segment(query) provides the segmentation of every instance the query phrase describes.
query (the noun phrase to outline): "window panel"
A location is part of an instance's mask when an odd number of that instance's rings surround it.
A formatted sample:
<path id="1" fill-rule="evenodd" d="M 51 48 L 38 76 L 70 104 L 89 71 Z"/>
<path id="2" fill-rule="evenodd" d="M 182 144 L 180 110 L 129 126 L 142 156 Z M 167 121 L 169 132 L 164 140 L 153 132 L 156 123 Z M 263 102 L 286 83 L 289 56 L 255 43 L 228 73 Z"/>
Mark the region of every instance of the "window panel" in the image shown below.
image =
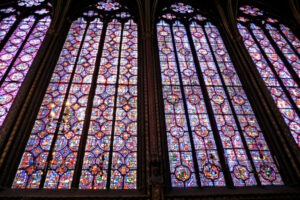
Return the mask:
<path id="1" fill-rule="evenodd" d="M 173 187 L 186 187 L 224 186 L 232 184 L 236 186 L 271 185 L 282 185 L 283 182 L 253 111 L 245 93 L 217 28 L 200 15 L 191 7 L 180 3 L 170 6 L 171 10 L 165 9 L 162 18 L 157 24 L 157 34 L 161 72 L 162 89 L 166 127 L 166 133 L 170 167 L 171 183 Z M 174 20 L 187 19 L 185 18 L 195 19 L 188 23 Z"/>
<path id="2" fill-rule="evenodd" d="M 240 33 L 243 37 L 244 43 L 255 65 L 271 95 L 289 129 L 295 141 L 299 145 L 300 138 L 299 136 L 300 118 L 300 103 L 299 99 L 300 95 L 299 80 L 299 65 L 300 61 L 299 52 L 299 41 L 293 34 L 290 29 L 281 24 L 275 19 L 270 18 L 257 8 L 249 6 L 244 6 L 239 9 L 241 10 L 238 26 Z M 263 16 L 264 19 L 255 24 L 251 21 L 257 16 Z M 266 20 L 269 23 L 265 23 Z"/>
<path id="3" fill-rule="evenodd" d="M 48 15 L 50 7 L 49 9 L 47 5 L 46 8 L 41 8 L 38 10 L 33 9 L 34 14 L 21 18 L 21 14 L 26 14 L 26 12 L 18 11 L 19 7 L 14 8 L 10 7 L 5 9 L 0 9 L 0 43 L 3 47 L 0 52 L 0 126 L 2 126 L 7 115 L 29 70 L 40 47 L 43 41 L 47 31 L 50 25 L 51 19 Z M 39 12 L 44 9 L 44 12 Z"/>
<path id="4" fill-rule="evenodd" d="M 131 15 L 123 11 L 114 15 L 105 15 L 112 18 L 106 22 L 102 22 L 95 11 L 90 10 L 83 13 L 84 16 L 73 22 L 51 79 L 20 164 L 12 188 L 21 188 L 69 189 L 74 186 L 83 189 L 137 189 L 137 125 L 137 76 L 138 72 L 137 61 L 137 24 L 131 19 Z M 108 5 L 102 2 L 102 4 L 96 4 L 99 10 L 109 11 L 110 6 L 117 6 L 114 10 L 119 10 L 121 6 L 117 4 Z"/>

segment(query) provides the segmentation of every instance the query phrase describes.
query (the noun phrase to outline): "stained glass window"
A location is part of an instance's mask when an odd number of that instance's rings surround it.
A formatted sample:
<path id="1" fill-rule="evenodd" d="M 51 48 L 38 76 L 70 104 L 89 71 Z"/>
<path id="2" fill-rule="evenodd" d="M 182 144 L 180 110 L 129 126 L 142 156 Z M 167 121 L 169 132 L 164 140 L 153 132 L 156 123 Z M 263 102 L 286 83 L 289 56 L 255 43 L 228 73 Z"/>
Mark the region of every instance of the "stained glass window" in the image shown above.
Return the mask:
<path id="1" fill-rule="evenodd" d="M 102 1 L 85 11 L 82 16 L 73 22 L 68 34 L 35 122 L 15 177 L 12 188 L 32 188 L 65 189 L 75 188 L 84 189 L 137 189 L 137 75 L 138 71 L 137 62 L 137 25 L 127 11 L 126 7 L 107 1 Z M 110 10 L 118 11 L 111 16 Z M 100 16 L 104 16 L 105 22 Z"/>
<path id="2" fill-rule="evenodd" d="M 252 7 L 247 5 L 240 8 L 240 16 L 238 19 L 238 29 L 243 38 L 244 43 L 250 54 L 255 65 L 279 110 L 295 141 L 300 148 L 300 89 L 299 85 L 300 81 L 299 77 L 300 75 L 300 42 L 299 40 L 288 27 L 281 23 L 276 19 L 270 17 L 258 8 Z"/>
<path id="3" fill-rule="evenodd" d="M 244 186 L 267 185 L 282 185 L 283 183 L 277 166 L 266 142 L 262 131 L 250 104 L 224 44 L 218 29 L 195 9 L 191 6 L 181 3 L 177 3 L 164 10 L 157 25 L 157 34 L 159 53 L 164 112 L 171 180 L 172 187 L 185 187 Z"/>
<path id="4" fill-rule="evenodd" d="M 33 6 L 37 5 L 37 1 L 30 0 L 25 3 L 19 2 L 19 6 L 0 9 L 0 127 L 1 127 L 12 105 L 25 78 L 42 43 L 50 24 L 51 20 L 50 16 L 49 16 L 51 8 L 47 3 L 37 9 L 33 7 L 30 13 L 24 11 L 23 7 Z M 43 2 L 39 1 L 38 6 Z"/>

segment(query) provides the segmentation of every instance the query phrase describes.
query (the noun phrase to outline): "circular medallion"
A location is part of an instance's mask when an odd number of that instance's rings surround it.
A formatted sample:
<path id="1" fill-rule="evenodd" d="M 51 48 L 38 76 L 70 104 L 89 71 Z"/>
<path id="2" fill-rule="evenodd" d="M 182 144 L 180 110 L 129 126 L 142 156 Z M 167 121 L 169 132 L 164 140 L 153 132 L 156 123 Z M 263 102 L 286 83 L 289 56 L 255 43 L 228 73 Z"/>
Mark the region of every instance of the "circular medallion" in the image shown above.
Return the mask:
<path id="1" fill-rule="evenodd" d="M 170 69 L 166 69 L 165 71 L 164 69 L 164 75 L 169 76 L 174 76 L 175 74 L 175 72 L 174 71 Z"/>
<path id="2" fill-rule="evenodd" d="M 198 52 L 202 55 L 207 55 L 208 54 L 207 50 L 203 49 L 199 49 Z M 205 56 L 204 59 L 206 59 Z"/>
<path id="3" fill-rule="evenodd" d="M 212 98 L 213 101 L 217 104 L 222 104 L 224 101 L 224 97 L 220 95 L 214 95 Z"/>
<path id="4" fill-rule="evenodd" d="M 294 110 L 288 109 L 282 109 L 281 111 L 284 117 L 288 118 L 290 120 L 294 121 L 295 117 L 295 115 L 296 115 Z"/>
<path id="5" fill-rule="evenodd" d="M 162 53 L 167 54 L 167 55 L 171 53 L 172 52 L 170 48 L 166 47 L 165 47 L 163 48 L 162 49 Z"/>
<path id="6" fill-rule="evenodd" d="M 216 74 L 214 70 L 210 69 L 206 69 L 204 72 L 205 75 L 211 77 L 212 77 Z"/>
<path id="7" fill-rule="evenodd" d="M 207 127 L 200 125 L 196 125 L 198 126 L 195 126 L 194 130 L 197 135 L 201 137 L 205 137 L 208 136 L 209 132 L 207 128 Z"/>
<path id="8" fill-rule="evenodd" d="M 236 104 L 242 105 L 246 102 L 245 101 L 243 97 L 239 95 L 235 95 L 234 97 L 233 95 L 233 99 Z"/>
<path id="9" fill-rule="evenodd" d="M 20 59 L 22 60 L 20 61 L 27 62 L 29 61 L 32 60 L 33 57 L 30 55 L 28 54 L 23 55 Z"/>
<path id="10" fill-rule="evenodd" d="M 9 93 L 10 93 L 17 90 L 18 89 L 18 85 L 15 83 L 10 83 L 4 86 L 4 90 Z"/>
<path id="11" fill-rule="evenodd" d="M 168 34 L 168 32 L 166 31 L 161 31 L 158 33 L 162 36 L 167 36 Z"/>
<path id="12" fill-rule="evenodd" d="M 5 54 L 0 56 L 1 61 L 7 61 L 11 59 L 13 57 L 12 54 Z"/>
<path id="13" fill-rule="evenodd" d="M 193 105 L 198 105 L 200 102 L 200 97 L 198 95 L 194 94 L 188 96 L 188 101 Z"/>
<path id="14" fill-rule="evenodd" d="M 260 173 L 264 179 L 268 180 L 269 181 L 274 181 L 276 179 L 276 175 L 275 171 L 271 166 L 264 164 L 260 166 Z"/>
<path id="15" fill-rule="evenodd" d="M 190 54 L 190 51 L 188 49 L 184 48 L 180 48 L 179 51 L 181 54 L 186 56 Z"/>
<path id="16" fill-rule="evenodd" d="M 217 49 L 216 52 L 218 55 L 225 55 L 225 51 L 222 49 Z"/>
<path id="17" fill-rule="evenodd" d="M 218 167 L 216 165 L 208 163 L 206 163 L 203 167 L 203 172 L 205 177 L 211 180 L 215 180 L 219 178 L 219 172 L 220 174 Z"/>
<path id="18" fill-rule="evenodd" d="M 13 81 L 19 82 L 17 81 L 22 81 L 24 76 L 22 75 L 24 74 L 20 73 L 17 72 L 13 74 L 10 76 L 10 79 Z"/>
<path id="19" fill-rule="evenodd" d="M 258 131 L 256 128 L 257 127 L 247 126 L 246 125 L 245 130 L 246 134 L 249 136 L 255 138 L 253 137 L 258 137 L 259 136 L 259 132 Z"/>
<path id="20" fill-rule="evenodd" d="M 185 69 L 183 72 L 183 74 L 189 77 L 193 76 L 194 75 L 194 71 L 190 69 Z"/>
<path id="21" fill-rule="evenodd" d="M 229 125 L 225 125 L 221 127 L 222 132 L 225 136 L 230 137 L 231 137 L 235 135 L 235 131 L 233 126 Z"/>
<path id="22" fill-rule="evenodd" d="M 210 35 L 210 37 L 215 38 L 219 37 L 217 36 L 219 35 L 213 32 L 212 31 L 209 35 Z"/>
<path id="23" fill-rule="evenodd" d="M 191 174 L 189 169 L 187 168 L 189 167 L 181 166 L 183 165 L 176 167 L 175 172 L 175 176 L 178 180 L 183 181 L 183 182 L 188 180 L 190 178 Z"/>
<path id="24" fill-rule="evenodd" d="M 195 32 L 193 34 L 196 37 L 199 38 L 203 36 L 203 34 L 199 32 Z M 207 54 L 207 51 L 205 50 L 204 51 L 206 51 Z M 202 53 L 200 52 L 200 53 Z M 199 50 L 200 51 L 200 50 Z"/>
<path id="25" fill-rule="evenodd" d="M 181 38 L 185 36 L 184 32 L 180 31 L 178 31 L 174 34 L 177 36 Z"/>
<path id="26" fill-rule="evenodd" d="M 28 42 L 32 45 L 36 45 L 42 42 L 38 39 L 33 39 Z"/>
<path id="27" fill-rule="evenodd" d="M 244 166 L 240 165 L 235 165 L 233 169 L 235 177 L 244 181 L 248 179 L 250 176 L 248 169 Z"/>
<path id="28" fill-rule="evenodd" d="M 226 76 L 230 77 L 235 73 L 230 69 L 225 69 L 224 71 L 223 69 L 223 74 Z"/>
<path id="29" fill-rule="evenodd" d="M 6 48 L 6 51 L 9 53 L 15 52 L 17 49 L 17 47 L 15 46 L 10 46 Z M 25 48 L 25 50 L 26 50 L 26 49 Z"/>
<path id="30" fill-rule="evenodd" d="M 13 97 L 13 96 L 9 94 L 4 94 L 6 95 L 1 95 L 0 98 L 0 105 L 4 105 L 7 104 L 12 101 Z"/>
<path id="31" fill-rule="evenodd" d="M 184 131 L 182 127 L 174 126 L 172 128 L 171 126 L 170 132 L 173 137 L 180 138 L 184 136 Z"/>
<path id="32" fill-rule="evenodd" d="M 137 133 L 137 123 L 135 122 L 130 123 L 129 126 L 128 124 L 126 129 L 128 133 L 133 135 Z"/>

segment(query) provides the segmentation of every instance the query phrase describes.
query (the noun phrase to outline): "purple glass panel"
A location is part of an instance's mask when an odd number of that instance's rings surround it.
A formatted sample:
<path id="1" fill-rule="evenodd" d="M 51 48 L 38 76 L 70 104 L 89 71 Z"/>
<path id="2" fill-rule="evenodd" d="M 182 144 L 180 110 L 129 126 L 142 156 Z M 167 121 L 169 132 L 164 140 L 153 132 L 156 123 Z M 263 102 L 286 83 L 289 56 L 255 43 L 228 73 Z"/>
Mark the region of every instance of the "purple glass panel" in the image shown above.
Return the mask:
<path id="1" fill-rule="evenodd" d="M 278 46 L 280 50 L 284 55 L 286 59 L 290 64 L 297 75 L 300 77 L 300 59 L 299 52 L 295 52 L 285 39 L 280 33 L 277 28 L 273 27 L 270 23 L 266 24 L 266 28 L 269 32 L 273 39 L 276 43 Z M 298 98 L 300 98 L 300 94 L 300 90 L 298 90 Z M 297 39 L 296 38 L 294 43 L 297 45 Z M 299 108 L 300 106 L 300 99 L 299 100 Z M 300 43 L 298 43 L 299 46 L 300 44 Z M 297 46 L 294 47 L 297 48 Z"/>
<path id="2" fill-rule="evenodd" d="M 299 95 L 300 93 L 299 88 L 287 69 L 273 48 L 261 29 L 253 24 L 251 24 L 251 30 L 259 43 L 263 48 L 268 60 L 272 65 L 269 64 L 252 37 L 249 31 L 245 26 L 238 22 L 238 28 L 243 38 L 245 45 L 249 52 L 251 56 L 253 61 L 256 65 L 257 69 L 265 83 L 271 94 L 288 127 L 289 127 L 292 135 L 296 143 L 300 146 L 300 117 L 298 116 L 284 90 L 285 88 L 299 109 L 300 107 Z M 277 78 L 281 80 L 283 85 L 280 84 Z"/>
<path id="3" fill-rule="evenodd" d="M 32 131 L 13 183 L 12 188 L 39 188 L 41 179 L 44 171 L 50 169 L 48 177 L 52 175 L 55 179 L 51 180 L 46 184 L 47 188 L 68 188 L 72 177 L 69 177 L 73 171 L 75 157 L 72 150 L 77 148 L 77 143 L 78 134 L 73 132 L 74 129 L 70 129 L 65 136 L 60 134 L 57 141 L 62 143 L 57 143 L 55 147 L 56 151 L 53 155 L 53 159 L 48 164 L 47 161 L 51 145 L 57 126 L 61 126 L 57 123 L 61 113 L 68 86 L 75 62 L 86 25 L 82 18 L 73 23 L 70 30 L 62 51 L 46 93 Z M 72 91 L 77 92 L 81 95 L 85 94 L 84 89 L 89 88 L 86 86 L 81 88 L 75 87 L 75 83 Z M 72 100 L 72 107 L 66 108 L 70 111 L 75 107 Z M 73 139 L 69 144 L 65 138 Z M 59 151 L 59 149 L 64 149 L 67 151 Z M 62 162 L 63 155 L 65 160 Z"/>
<path id="4" fill-rule="evenodd" d="M 234 108 L 234 111 L 237 116 L 239 125 L 243 133 L 240 137 L 244 137 L 256 170 L 262 185 L 279 185 L 283 184 L 281 177 L 267 145 L 247 97 L 242 87 L 239 79 L 236 73 L 221 37 L 216 27 L 208 23 L 205 27 L 205 30 L 207 34 L 218 64 L 219 75 L 223 78 L 226 88 L 229 94 L 229 99 Z M 247 178 L 247 171 L 242 172 L 244 168 L 239 166 L 233 166 L 229 161 L 229 166 L 233 170 L 235 178 L 240 179 L 238 183 Z M 224 134 L 222 140 L 223 141 L 227 141 L 233 139 Z M 237 145 L 233 143 L 230 146 L 234 148 L 243 145 Z M 273 173 L 267 174 L 266 168 L 267 168 Z M 210 85 L 218 85 L 213 80 Z M 223 143 L 223 148 L 227 149 L 227 144 Z M 236 143 L 242 143 L 239 139 Z M 206 73 L 204 73 L 204 77 L 207 77 Z"/>
<path id="5" fill-rule="evenodd" d="M 15 98 L 21 85 L 22 84 L 33 61 L 45 36 L 48 29 L 51 21 L 50 17 L 46 17 L 38 21 L 31 34 L 25 42 L 25 40 L 36 19 L 32 16 L 29 16 L 21 21 L 19 25 L 12 35 L 10 39 L 6 44 L 0 53 L 0 79 L 2 79 L 3 83 L 0 89 L 1 100 L 0 103 L 0 126 L 2 125 Z M 23 44 L 22 51 L 20 49 Z"/>
<path id="6" fill-rule="evenodd" d="M 3 19 L 2 20 L 0 23 L 0 44 L 1 42 L 4 38 L 10 29 L 12 25 L 13 25 L 16 20 L 16 16 L 14 15 L 12 15 Z"/>

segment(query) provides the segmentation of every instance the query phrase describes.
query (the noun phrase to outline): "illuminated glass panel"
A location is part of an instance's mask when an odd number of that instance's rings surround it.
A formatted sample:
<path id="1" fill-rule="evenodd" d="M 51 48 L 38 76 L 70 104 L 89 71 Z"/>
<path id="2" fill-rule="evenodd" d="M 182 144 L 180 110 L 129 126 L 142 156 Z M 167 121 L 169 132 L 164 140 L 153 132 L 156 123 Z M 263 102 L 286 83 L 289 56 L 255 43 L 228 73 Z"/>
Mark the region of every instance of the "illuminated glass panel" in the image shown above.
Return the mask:
<path id="1" fill-rule="evenodd" d="M 259 175 L 259 179 L 262 185 L 283 184 L 278 171 L 257 121 L 246 95 L 229 56 L 217 28 L 209 23 L 205 25 L 204 30 L 194 22 L 190 27 L 201 68 L 210 98 L 211 105 L 212 105 L 225 154 L 229 167 L 230 172 L 235 185 L 239 186 L 244 185 L 250 185 L 255 184 L 253 173 L 255 173 L 248 160 L 252 160 L 254 164 L 256 171 Z M 273 173 L 270 177 L 264 170 L 267 165 L 272 169 Z M 245 145 L 249 149 L 251 158 L 247 158 L 245 150 Z M 215 58 L 217 65 L 213 63 L 213 55 Z M 240 173 L 244 170 L 248 171 L 248 173 Z M 207 35 L 208 40 L 204 37 Z M 209 50 L 209 42 L 211 46 Z M 223 84 L 224 89 L 221 88 Z M 245 141 L 243 145 L 243 140 Z"/>
<path id="2" fill-rule="evenodd" d="M 272 97 L 283 117 L 296 143 L 300 146 L 300 86 L 299 88 L 300 64 L 299 50 L 300 42 L 293 34 L 290 29 L 283 25 L 278 23 L 276 19 L 266 17 L 265 21 L 260 21 L 259 25 L 252 23 L 252 17 L 257 16 L 257 12 L 253 12 L 254 9 L 263 16 L 263 12 L 256 8 L 249 6 L 244 6 L 239 9 L 243 12 L 239 18 L 238 28 L 240 33 L 243 37 L 244 43 L 249 52 L 256 67 L 270 92 Z M 255 13 L 250 16 L 246 15 L 250 13 Z"/>
<path id="3" fill-rule="evenodd" d="M 80 183 L 80 188 L 87 189 L 105 189 L 107 184 L 109 164 L 111 169 L 110 189 L 136 189 L 137 157 L 137 60 L 137 25 L 131 20 L 125 23 L 123 29 L 121 23 L 114 21 L 108 24 L 106 35 L 98 76 L 96 93 L 94 99 L 90 127 L 86 147 L 83 168 Z M 111 163 L 108 162 L 112 159 Z"/>
<path id="4" fill-rule="evenodd" d="M 168 20 L 161 20 L 157 25 L 157 33 L 161 72 L 162 88 L 168 148 L 168 154 L 170 166 L 171 182 L 173 187 L 186 187 L 225 186 L 231 183 L 235 186 L 271 185 L 282 185 L 283 182 L 253 111 L 245 93 L 217 28 L 208 22 L 202 23 L 192 22 L 187 26 L 178 21 L 167 21 L 175 19 L 177 15 L 166 13 L 161 16 Z M 172 10 L 182 14 L 194 12 L 189 6 L 185 9 L 181 8 L 176 9 L 173 5 Z M 201 21 L 207 20 L 198 14 L 192 18 Z M 229 174 L 231 180 L 225 180 L 225 173 Z M 190 12 L 182 10 L 190 10 Z"/>
<path id="5" fill-rule="evenodd" d="M 18 26 L 17 26 L 0 52 L 0 121 L 0 125 L 1 127 L 22 84 L 33 61 L 42 43 L 50 24 L 51 20 L 49 16 L 43 17 L 41 19 L 37 20 L 35 16 L 31 15 L 19 21 Z M 2 40 L 6 37 L 8 32 L 14 23 L 16 19 L 15 15 L 11 15 L 1 20 L 0 36 L 0 40 Z"/>
<path id="6" fill-rule="evenodd" d="M 79 48 L 83 39 L 84 32 L 87 26 L 85 21 L 81 18 L 74 22 L 71 27 L 59 59 L 47 90 L 28 142 L 20 164 L 12 187 L 15 188 L 39 188 L 42 177 L 46 175 L 44 169 L 49 169 L 48 176 L 52 176 L 54 179 L 48 179 L 47 188 L 68 188 L 70 183 L 69 179 L 73 179 L 71 175 L 75 160 L 74 149 L 78 148 L 77 142 L 80 135 L 80 130 L 75 132 L 75 123 L 71 123 L 74 128 L 70 128 L 65 136 L 60 133 L 64 127 L 57 123 L 65 109 L 73 112 L 77 110 L 73 110 L 76 102 L 77 98 L 74 93 L 78 93 L 78 97 L 82 96 L 85 101 L 84 93 L 84 89 L 90 89 L 87 85 L 74 79 L 74 71 L 79 70 L 84 66 L 77 66 L 76 57 L 80 55 Z M 68 92 L 70 98 L 74 97 L 69 103 L 73 104 L 73 108 L 63 108 Z M 48 155 L 56 139 L 58 143 L 56 145 L 51 159 Z M 76 123 L 78 121 L 77 116 L 72 115 Z M 72 90 L 69 89 L 73 81 L 74 81 Z M 84 111 L 78 103 L 80 111 Z M 82 89 L 77 87 L 78 85 L 83 86 Z M 63 158 L 68 158 L 64 162 Z M 81 122 L 77 125 L 82 126 Z"/>
<path id="7" fill-rule="evenodd" d="M 137 189 L 137 55 L 137 25 L 133 20 L 129 19 L 130 15 L 126 12 L 116 16 L 125 20 L 121 22 L 115 19 L 108 23 L 102 23 L 98 17 L 92 21 L 81 18 L 73 22 L 51 79 L 20 164 L 12 188 L 20 188 L 70 189 L 75 176 L 80 178 L 78 188 L 83 189 Z M 95 13 L 89 11 L 82 14 L 93 17 Z"/>
<path id="8" fill-rule="evenodd" d="M 16 16 L 14 15 L 12 15 L 1 19 L 0 26 L 0 44 L 1 42 L 7 34 L 11 27 L 15 22 L 16 20 Z"/>
<path id="9" fill-rule="evenodd" d="M 18 5 L 21 6 L 30 7 L 37 6 L 44 2 L 46 0 L 18 0 Z"/>

